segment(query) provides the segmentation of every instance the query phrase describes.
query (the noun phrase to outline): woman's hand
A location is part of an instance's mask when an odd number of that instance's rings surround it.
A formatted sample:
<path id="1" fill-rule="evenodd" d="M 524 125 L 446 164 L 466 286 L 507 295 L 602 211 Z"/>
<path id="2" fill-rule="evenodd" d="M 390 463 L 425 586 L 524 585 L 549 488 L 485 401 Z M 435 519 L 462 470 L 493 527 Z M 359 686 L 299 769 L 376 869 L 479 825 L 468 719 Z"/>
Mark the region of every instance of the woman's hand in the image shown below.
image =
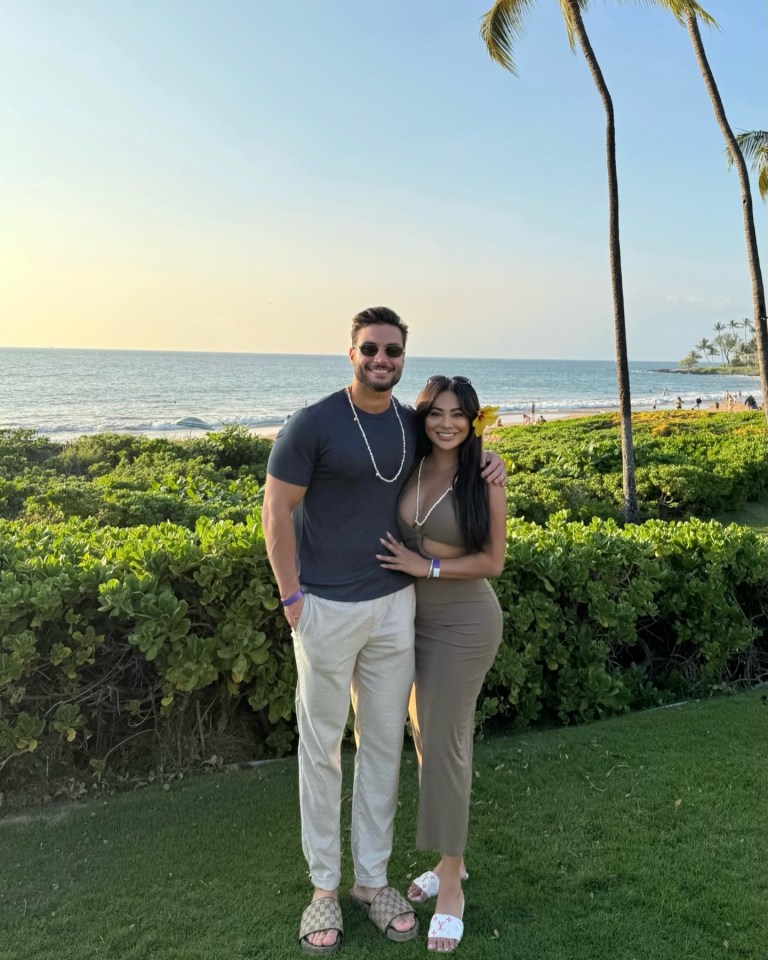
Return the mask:
<path id="1" fill-rule="evenodd" d="M 383 568 L 407 574 L 416 577 L 427 577 L 431 564 L 429 560 L 417 553 L 408 549 L 387 531 L 386 537 L 380 540 L 383 546 L 388 550 L 390 554 L 376 555 Z"/>

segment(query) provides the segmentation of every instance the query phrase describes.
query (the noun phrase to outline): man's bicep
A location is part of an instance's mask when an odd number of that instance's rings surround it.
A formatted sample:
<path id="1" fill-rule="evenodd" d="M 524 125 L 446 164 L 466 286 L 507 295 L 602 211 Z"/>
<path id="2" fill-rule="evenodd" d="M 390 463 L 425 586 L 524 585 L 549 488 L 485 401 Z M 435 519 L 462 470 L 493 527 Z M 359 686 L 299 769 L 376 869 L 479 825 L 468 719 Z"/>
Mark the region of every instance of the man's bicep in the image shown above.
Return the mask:
<path id="1" fill-rule="evenodd" d="M 265 509 L 275 511 L 286 510 L 290 512 L 303 501 L 308 486 L 302 486 L 286 482 L 278 479 L 271 474 L 267 474 L 265 486 L 264 503 Z"/>

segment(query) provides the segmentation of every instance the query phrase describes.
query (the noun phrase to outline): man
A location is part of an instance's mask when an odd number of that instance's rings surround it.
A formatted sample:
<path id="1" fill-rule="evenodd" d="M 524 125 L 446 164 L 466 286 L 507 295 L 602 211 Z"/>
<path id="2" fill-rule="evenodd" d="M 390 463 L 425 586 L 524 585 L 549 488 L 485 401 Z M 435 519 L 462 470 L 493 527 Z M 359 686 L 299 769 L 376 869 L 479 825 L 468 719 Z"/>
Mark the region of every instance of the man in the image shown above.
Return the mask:
<path id="1" fill-rule="evenodd" d="M 384 570 L 376 558 L 382 535 L 396 528 L 396 502 L 414 457 L 416 441 L 415 414 L 391 397 L 403 369 L 408 328 L 393 310 L 381 307 L 363 310 L 353 320 L 349 357 L 355 374 L 351 385 L 292 415 L 278 436 L 269 460 L 263 508 L 265 542 L 287 619 L 293 632 L 298 677 L 296 703 L 299 732 L 299 782 L 303 849 L 315 890 L 300 927 L 300 943 L 306 953 L 331 953 L 340 946 L 343 927 L 337 894 L 340 881 L 340 747 L 351 699 L 355 714 L 356 746 L 351 839 L 356 881 L 351 894 L 379 928 L 392 940 L 411 940 L 418 934 L 418 924 L 409 904 L 387 882 L 386 871 L 391 850 L 404 725 L 414 669 L 414 589 L 410 577 Z M 503 480 L 503 467 L 498 459 L 484 470 L 487 479 Z"/>

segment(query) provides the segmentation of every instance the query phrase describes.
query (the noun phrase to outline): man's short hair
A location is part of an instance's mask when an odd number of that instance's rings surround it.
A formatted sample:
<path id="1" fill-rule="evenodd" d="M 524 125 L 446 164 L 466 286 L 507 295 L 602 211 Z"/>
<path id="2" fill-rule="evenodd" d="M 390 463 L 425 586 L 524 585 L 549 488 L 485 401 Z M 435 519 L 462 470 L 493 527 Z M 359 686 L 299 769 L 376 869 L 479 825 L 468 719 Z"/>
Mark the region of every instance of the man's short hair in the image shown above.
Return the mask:
<path id="1" fill-rule="evenodd" d="M 397 327 L 401 331 L 403 345 L 405 348 L 408 331 L 408 327 L 394 311 L 385 307 L 365 308 L 355 316 L 352 321 L 351 337 L 352 345 L 356 343 L 358 333 L 364 326 L 385 324 Z"/>

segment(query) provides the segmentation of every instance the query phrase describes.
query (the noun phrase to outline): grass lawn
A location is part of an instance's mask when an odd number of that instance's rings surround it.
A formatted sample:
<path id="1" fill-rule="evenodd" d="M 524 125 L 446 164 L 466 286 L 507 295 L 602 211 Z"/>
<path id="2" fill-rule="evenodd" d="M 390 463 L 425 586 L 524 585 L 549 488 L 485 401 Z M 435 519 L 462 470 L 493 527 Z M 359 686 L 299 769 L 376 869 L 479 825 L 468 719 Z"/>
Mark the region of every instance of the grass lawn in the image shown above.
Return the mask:
<path id="1" fill-rule="evenodd" d="M 534 960 L 691 960 L 764 958 L 766 942 L 766 694 L 762 690 L 630 715 L 589 725 L 493 737 L 476 745 L 465 937 L 457 955 L 463 958 L 517 958 Z M 166 790 L 150 788 L 93 802 L 7 812 L 0 820 L 0 959 L 5 960 L 231 960 L 303 957 L 294 936 L 309 890 L 300 845 L 294 758 L 246 771 L 188 778 Z M 342 955 L 351 958 L 423 958 L 430 906 L 418 907 L 423 930 L 417 941 L 400 945 L 386 941 L 350 904 L 351 867 L 346 861 L 342 902 L 347 933 Z M 412 849 L 416 797 L 415 764 L 409 749 L 404 756 L 396 847 L 389 880 L 403 889 L 409 876 L 431 865 L 431 858 Z M 349 814 L 349 786 L 344 792 L 345 825 Z"/>
<path id="2" fill-rule="evenodd" d="M 740 509 L 721 513 L 717 517 L 718 521 L 724 524 L 736 523 L 749 527 L 758 532 L 768 535 L 768 503 L 753 503 L 744 504 Z"/>

